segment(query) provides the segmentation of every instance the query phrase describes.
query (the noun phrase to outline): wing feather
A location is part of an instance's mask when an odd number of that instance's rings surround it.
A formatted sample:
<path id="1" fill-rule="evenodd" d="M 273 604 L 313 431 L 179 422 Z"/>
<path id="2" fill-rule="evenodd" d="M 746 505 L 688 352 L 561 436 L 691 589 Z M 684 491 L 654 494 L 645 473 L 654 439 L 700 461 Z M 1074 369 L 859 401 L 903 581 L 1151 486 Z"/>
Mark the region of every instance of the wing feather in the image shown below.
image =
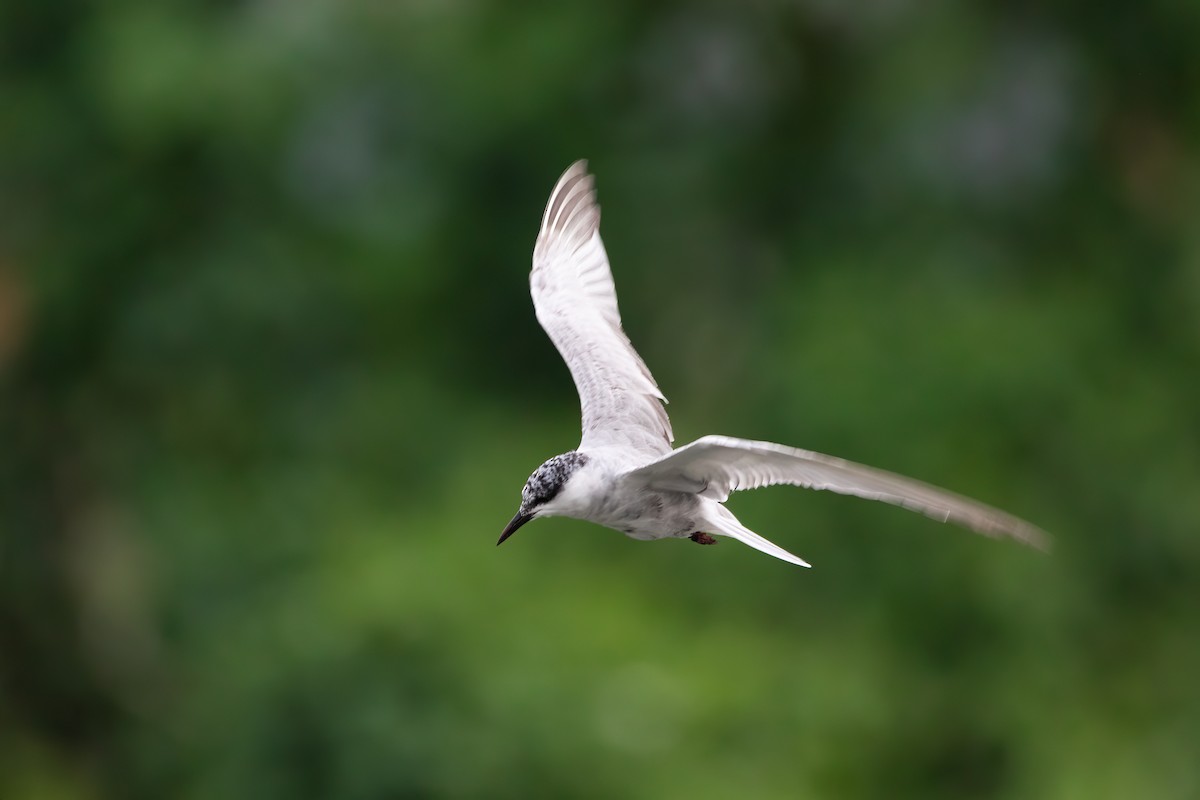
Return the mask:
<path id="1" fill-rule="evenodd" d="M 971 499 L 911 478 L 826 455 L 776 444 L 718 436 L 707 436 L 673 451 L 657 461 L 629 473 L 626 478 L 643 482 L 648 488 L 690 493 L 724 502 L 732 491 L 745 490 L 776 484 L 787 484 L 877 500 L 916 511 L 943 522 L 950 521 L 991 537 L 1008 536 L 1041 549 L 1048 547 L 1048 536 L 1035 526 L 1005 512 Z"/>
<path id="2" fill-rule="evenodd" d="M 530 283 L 536 316 L 568 366 L 580 397 L 582 424 L 581 449 L 622 445 L 652 458 L 670 452 L 673 437 L 662 394 L 650 372 L 623 331 L 610 266 L 599 232 L 600 211 L 595 199 L 593 177 L 587 173 L 586 161 L 578 161 L 566 170 L 551 193 L 535 245 Z"/>

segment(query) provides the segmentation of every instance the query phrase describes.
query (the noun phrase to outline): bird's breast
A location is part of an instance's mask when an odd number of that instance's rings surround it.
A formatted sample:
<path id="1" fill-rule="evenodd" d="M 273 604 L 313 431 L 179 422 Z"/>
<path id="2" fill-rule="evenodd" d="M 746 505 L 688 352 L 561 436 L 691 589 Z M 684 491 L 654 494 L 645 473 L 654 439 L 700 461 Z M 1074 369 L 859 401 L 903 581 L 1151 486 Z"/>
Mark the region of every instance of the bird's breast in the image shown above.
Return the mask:
<path id="1" fill-rule="evenodd" d="M 699 503 L 697 497 L 678 493 L 650 492 L 626 492 L 614 491 L 597 508 L 593 521 L 620 531 L 633 538 L 645 540 L 687 536 L 696 531 L 696 509 Z"/>

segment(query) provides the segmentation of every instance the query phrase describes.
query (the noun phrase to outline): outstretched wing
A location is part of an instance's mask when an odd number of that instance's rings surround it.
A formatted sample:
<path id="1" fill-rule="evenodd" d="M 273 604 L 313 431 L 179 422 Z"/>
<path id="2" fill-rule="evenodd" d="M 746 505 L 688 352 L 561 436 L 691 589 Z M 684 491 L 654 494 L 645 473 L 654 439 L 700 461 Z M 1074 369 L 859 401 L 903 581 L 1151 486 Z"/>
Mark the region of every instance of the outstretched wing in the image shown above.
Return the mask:
<path id="1" fill-rule="evenodd" d="M 581 449 L 622 445 L 650 457 L 670 453 L 673 436 L 662 396 L 653 377 L 623 331 L 609 264 L 598 230 L 600 214 L 595 199 L 592 176 L 586 172 L 586 161 L 578 161 L 566 170 L 551 193 L 534 250 L 531 289 L 537 318 L 568 366 L 580 397 L 582 420 Z"/>
<path id="2" fill-rule="evenodd" d="M 732 491 L 751 489 L 773 484 L 787 484 L 877 500 L 917 511 L 940 521 L 951 521 L 982 534 L 994 537 L 1008 536 L 1045 550 L 1049 540 L 1044 532 L 1023 520 L 974 500 L 907 477 L 830 456 L 771 443 L 716 436 L 707 436 L 674 451 L 655 462 L 628 473 L 627 479 L 641 481 L 649 488 L 692 493 L 724 502 Z"/>

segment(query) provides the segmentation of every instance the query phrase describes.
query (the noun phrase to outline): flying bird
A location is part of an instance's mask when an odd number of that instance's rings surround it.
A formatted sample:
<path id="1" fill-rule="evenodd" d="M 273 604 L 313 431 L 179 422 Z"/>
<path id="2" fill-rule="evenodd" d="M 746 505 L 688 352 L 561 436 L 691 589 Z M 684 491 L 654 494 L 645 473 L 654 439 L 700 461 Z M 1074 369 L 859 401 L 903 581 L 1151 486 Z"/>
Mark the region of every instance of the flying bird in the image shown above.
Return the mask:
<path id="1" fill-rule="evenodd" d="M 586 161 L 577 161 L 564 172 L 551 193 L 536 240 L 530 282 L 536 316 L 569 368 L 580 398 L 583 436 L 577 449 L 550 458 L 530 476 L 523 489 L 519 509 L 500 535 L 498 546 L 529 521 L 540 517 L 563 516 L 590 521 L 622 532 L 635 539 L 686 538 L 703 545 L 717 543 L 713 535 L 729 537 L 786 562 L 807 567 L 807 562 L 747 528 L 723 504 L 733 491 L 785 484 L 884 501 L 994 537 L 1008 536 L 1043 549 L 1048 537 L 1034 525 L 982 503 L 908 477 L 818 453 L 766 442 L 711 435 L 675 449 L 664 395 L 622 328 L 613 279 L 599 231 L 600 214 Z"/>

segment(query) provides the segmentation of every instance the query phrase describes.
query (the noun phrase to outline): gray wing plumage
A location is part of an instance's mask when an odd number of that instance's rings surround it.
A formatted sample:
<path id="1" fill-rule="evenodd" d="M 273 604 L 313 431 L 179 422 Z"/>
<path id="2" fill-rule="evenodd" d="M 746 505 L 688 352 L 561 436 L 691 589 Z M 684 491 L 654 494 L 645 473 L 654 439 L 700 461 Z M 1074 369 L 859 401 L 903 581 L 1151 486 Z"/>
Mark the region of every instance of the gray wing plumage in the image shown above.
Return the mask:
<path id="1" fill-rule="evenodd" d="M 666 401 L 650 372 L 623 331 L 611 271 L 599 231 L 599 213 L 592 176 L 587 173 L 585 161 L 578 161 L 566 170 L 551 193 L 535 245 L 530 283 L 536 316 L 568 366 L 580 398 L 582 421 L 581 449 L 619 445 L 653 457 L 670 452 L 673 435 L 664 405 Z"/>
<path id="2" fill-rule="evenodd" d="M 911 478 L 826 455 L 776 444 L 718 436 L 707 436 L 674 451 L 655 462 L 628 473 L 627 479 L 644 482 L 649 489 L 686 492 L 724 502 L 732 491 L 751 489 L 769 485 L 786 484 L 877 500 L 917 511 L 940 521 L 951 521 L 982 534 L 994 537 L 1008 536 L 1041 549 L 1047 549 L 1048 537 L 1044 532 L 1019 518 L 971 499 Z"/>

